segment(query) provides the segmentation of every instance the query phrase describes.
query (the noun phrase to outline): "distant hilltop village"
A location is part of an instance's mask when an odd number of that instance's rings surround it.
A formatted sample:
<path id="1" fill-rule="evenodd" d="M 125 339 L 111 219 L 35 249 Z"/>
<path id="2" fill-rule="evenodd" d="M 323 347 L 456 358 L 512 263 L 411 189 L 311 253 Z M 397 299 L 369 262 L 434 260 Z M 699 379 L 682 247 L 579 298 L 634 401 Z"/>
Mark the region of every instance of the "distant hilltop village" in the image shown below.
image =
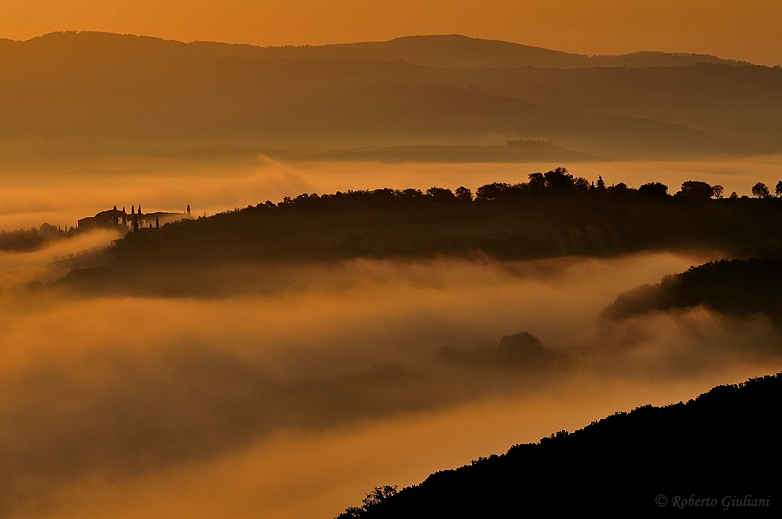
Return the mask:
<path id="1" fill-rule="evenodd" d="M 105 229 L 132 230 L 137 233 L 140 229 L 151 228 L 158 228 L 164 224 L 186 219 L 192 219 L 190 204 L 187 205 L 186 212 L 182 213 L 161 212 L 143 213 L 140 203 L 137 209 L 131 205 L 131 213 L 127 213 L 124 206 L 120 211 L 116 205 L 110 210 L 102 211 L 91 217 L 86 217 L 78 220 L 77 228 L 81 231 L 100 228 Z"/>

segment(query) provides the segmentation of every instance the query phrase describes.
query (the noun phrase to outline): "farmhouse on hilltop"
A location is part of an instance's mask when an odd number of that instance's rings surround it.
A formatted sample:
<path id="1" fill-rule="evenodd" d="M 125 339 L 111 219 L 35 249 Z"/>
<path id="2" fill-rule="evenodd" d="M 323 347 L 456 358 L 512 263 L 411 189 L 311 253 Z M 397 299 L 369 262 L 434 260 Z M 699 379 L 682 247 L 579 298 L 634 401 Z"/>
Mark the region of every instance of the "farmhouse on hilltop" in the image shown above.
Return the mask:
<path id="1" fill-rule="evenodd" d="M 134 219 L 137 223 L 138 228 L 158 227 L 162 225 L 184 219 L 192 219 L 192 217 L 189 204 L 185 213 L 160 212 L 146 213 L 142 213 L 142 208 L 139 203 L 138 212 L 133 205 L 129 214 L 126 211 L 124 207 L 119 211 L 115 205 L 113 209 L 102 211 L 91 217 L 86 217 L 79 220 L 77 226 L 80 231 L 92 229 L 109 229 L 130 230 L 134 225 Z"/>

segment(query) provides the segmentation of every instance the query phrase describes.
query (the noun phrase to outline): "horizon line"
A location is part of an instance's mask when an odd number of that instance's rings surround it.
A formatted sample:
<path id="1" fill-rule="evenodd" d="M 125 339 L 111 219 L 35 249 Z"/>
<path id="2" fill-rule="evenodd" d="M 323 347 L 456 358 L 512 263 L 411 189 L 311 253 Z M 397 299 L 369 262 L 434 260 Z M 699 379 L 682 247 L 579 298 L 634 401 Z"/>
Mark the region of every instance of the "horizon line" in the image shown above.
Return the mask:
<path id="1" fill-rule="evenodd" d="M 157 40 L 188 45 L 193 44 L 210 44 L 244 46 L 262 49 L 311 48 L 385 43 L 408 38 L 423 38 L 456 37 L 479 41 L 500 43 L 547 51 L 573 56 L 592 58 L 621 57 L 647 53 L 675 56 L 699 56 L 718 59 L 723 61 L 747 64 L 755 66 L 775 67 L 771 65 L 762 65 L 744 59 L 724 58 L 715 54 L 696 52 L 678 51 L 674 52 L 658 50 L 643 49 L 630 52 L 614 54 L 591 54 L 572 52 L 506 40 L 470 36 L 458 33 L 426 34 L 410 34 L 398 36 L 385 40 L 368 40 L 314 44 L 304 44 L 262 45 L 213 40 L 206 40 L 196 39 L 188 41 L 143 34 L 125 33 L 97 30 L 82 30 L 73 29 L 69 30 L 52 31 L 25 39 L 14 39 L 0 36 L 0 40 L 24 43 L 52 35 L 81 34 L 94 34 L 141 38 Z"/>

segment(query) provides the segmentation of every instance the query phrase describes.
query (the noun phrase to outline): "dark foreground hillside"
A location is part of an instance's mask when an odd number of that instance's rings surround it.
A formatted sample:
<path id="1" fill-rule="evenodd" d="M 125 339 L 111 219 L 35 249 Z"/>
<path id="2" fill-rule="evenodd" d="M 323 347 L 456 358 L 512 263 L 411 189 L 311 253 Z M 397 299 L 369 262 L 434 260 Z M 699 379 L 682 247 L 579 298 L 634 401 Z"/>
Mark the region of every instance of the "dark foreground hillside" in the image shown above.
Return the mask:
<path id="1" fill-rule="evenodd" d="M 516 445 L 503 455 L 479 459 L 468 466 L 434 473 L 422 483 L 398 492 L 392 487 L 377 488 L 367 496 L 362 507 L 349 508 L 340 518 L 521 517 L 538 515 L 542 512 L 616 511 L 620 512 L 685 510 L 710 512 L 765 513 L 778 508 L 781 452 L 778 442 L 779 407 L 782 400 L 782 374 L 749 380 L 739 385 L 719 386 L 693 400 L 660 408 L 648 405 L 627 413 L 617 413 L 570 434 L 562 431 L 535 444 Z"/>

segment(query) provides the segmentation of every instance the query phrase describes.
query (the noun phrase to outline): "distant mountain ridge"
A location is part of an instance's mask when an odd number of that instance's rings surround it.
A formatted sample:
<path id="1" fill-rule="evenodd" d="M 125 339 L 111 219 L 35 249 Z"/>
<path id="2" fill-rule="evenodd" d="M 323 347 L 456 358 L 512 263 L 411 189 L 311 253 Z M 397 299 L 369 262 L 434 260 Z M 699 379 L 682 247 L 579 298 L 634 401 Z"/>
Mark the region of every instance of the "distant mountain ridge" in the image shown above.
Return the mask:
<path id="1" fill-rule="evenodd" d="M 382 61 L 403 61 L 431 67 L 460 68 L 498 68 L 515 67 L 560 68 L 675 66 L 687 66 L 702 62 L 735 66 L 751 64 L 743 61 L 729 60 L 706 54 L 668 53 L 656 51 L 642 51 L 621 55 L 606 55 L 588 56 L 498 40 L 490 40 L 457 35 L 424 35 L 399 37 L 391 40 L 305 46 L 260 46 L 200 41 L 188 43 L 151 37 L 98 32 L 53 32 L 27 41 L 0 40 L 0 50 L 16 44 L 26 44 L 39 51 L 50 52 L 53 45 L 77 46 L 105 43 L 111 46 L 143 46 L 158 53 L 166 47 L 169 54 L 181 59 L 188 55 L 203 57 L 283 58 L 292 59 L 313 58 Z"/>
<path id="2" fill-rule="evenodd" d="M 185 43 L 146 37 L 93 32 L 53 33 L 26 41 L 0 40 L 0 156 L 33 156 L 48 146 L 57 149 L 175 148 L 188 149 L 230 145 L 272 153 L 276 150 L 324 150 L 421 145 L 497 146 L 513 139 L 552 140 L 565 149 L 587 155 L 619 159 L 691 159 L 770 154 L 782 152 L 782 69 L 744 65 L 706 56 L 653 53 L 591 57 L 509 43 L 456 36 L 416 36 L 380 42 L 304 47 L 263 47 L 203 42 Z"/>

